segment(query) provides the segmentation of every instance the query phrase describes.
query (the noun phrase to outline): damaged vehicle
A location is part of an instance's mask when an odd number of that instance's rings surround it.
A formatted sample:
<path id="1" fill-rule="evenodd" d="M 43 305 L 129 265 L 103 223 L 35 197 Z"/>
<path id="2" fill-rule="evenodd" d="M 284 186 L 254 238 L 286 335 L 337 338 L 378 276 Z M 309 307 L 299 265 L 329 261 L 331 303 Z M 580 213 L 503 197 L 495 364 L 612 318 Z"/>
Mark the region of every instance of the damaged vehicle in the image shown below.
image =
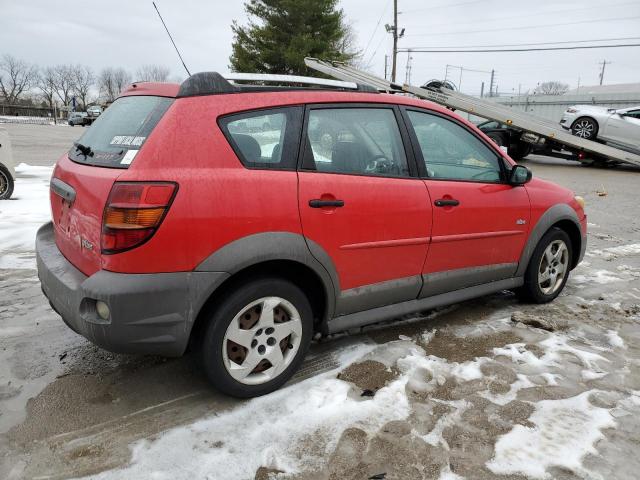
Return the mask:
<path id="1" fill-rule="evenodd" d="M 44 294 L 70 328 L 105 349 L 116 352 L 181 356 L 188 348 L 197 351 L 210 381 L 221 391 L 240 398 L 262 395 L 281 387 L 300 366 L 314 335 L 327 335 L 511 288 L 526 302 L 545 303 L 556 298 L 585 253 L 587 224 L 583 199 L 554 183 L 532 178 L 530 170 L 512 160 L 475 126 L 443 107 L 422 100 L 379 93 L 367 86 L 319 79 L 307 80 L 312 87 L 301 87 L 301 76 L 290 87 L 233 83 L 215 73 L 198 73 L 179 84 L 137 83 L 127 88 L 57 163 L 49 186 L 53 221 L 40 228 L 36 243 L 38 272 Z"/>

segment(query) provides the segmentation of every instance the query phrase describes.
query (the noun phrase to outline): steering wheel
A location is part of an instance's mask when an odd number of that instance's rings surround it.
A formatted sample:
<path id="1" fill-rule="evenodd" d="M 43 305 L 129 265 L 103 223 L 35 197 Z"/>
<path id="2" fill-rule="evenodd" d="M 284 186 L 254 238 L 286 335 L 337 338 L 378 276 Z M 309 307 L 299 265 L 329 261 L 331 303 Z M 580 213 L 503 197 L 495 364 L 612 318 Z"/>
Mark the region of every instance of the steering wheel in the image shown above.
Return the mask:
<path id="1" fill-rule="evenodd" d="M 376 154 L 368 160 L 365 169 L 366 172 L 371 173 L 384 173 L 390 170 L 392 166 L 392 162 L 383 154 Z M 384 167 L 384 171 L 380 171 L 380 167 Z M 377 161 L 381 159 L 383 161 Z"/>

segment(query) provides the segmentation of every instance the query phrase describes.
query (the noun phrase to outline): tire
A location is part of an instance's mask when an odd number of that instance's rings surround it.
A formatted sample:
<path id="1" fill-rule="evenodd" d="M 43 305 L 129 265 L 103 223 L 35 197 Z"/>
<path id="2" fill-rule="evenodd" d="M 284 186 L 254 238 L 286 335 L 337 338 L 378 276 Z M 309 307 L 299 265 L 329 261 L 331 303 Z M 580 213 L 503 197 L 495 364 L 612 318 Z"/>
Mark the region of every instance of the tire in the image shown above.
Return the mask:
<path id="1" fill-rule="evenodd" d="M 532 150 L 532 146 L 525 142 L 520 141 L 515 148 L 508 148 L 508 155 L 514 160 L 518 161 L 523 159 L 530 154 Z"/>
<path id="2" fill-rule="evenodd" d="M 0 200 L 6 200 L 10 198 L 13 192 L 14 188 L 14 181 L 8 169 L 4 165 L 0 164 Z"/>
<path id="3" fill-rule="evenodd" d="M 591 140 L 595 140 L 597 137 L 598 129 L 598 125 L 596 121 L 592 118 L 588 117 L 581 117 L 576 119 L 571 126 L 571 133 L 575 136 L 586 139 Z"/>
<path id="4" fill-rule="evenodd" d="M 308 350 L 313 333 L 313 318 L 311 306 L 305 294 L 295 285 L 282 279 L 265 277 L 244 284 L 230 294 L 212 310 L 200 347 L 200 354 L 205 371 L 212 384 L 221 392 L 239 398 L 255 397 L 269 393 L 281 387 L 299 368 Z M 262 314 L 269 311 L 273 312 L 272 316 Z M 273 361 L 282 361 L 274 366 Z"/>
<path id="5" fill-rule="evenodd" d="M 554 227 L 543 236 L 536 247 L 530 259 L 524 278 L 524 285 L 516 292 L 521 300 L 540 304 L 550 302 L 556 298 L 563 289 L 568 279 L 572 260 L 572 245 L 569 236 L 563 230 Z M 545 271 L 550 273 L 548 280 L 541 281 L 546 276 Z M 561 266 L 563 271 L 558 272 Z"/>

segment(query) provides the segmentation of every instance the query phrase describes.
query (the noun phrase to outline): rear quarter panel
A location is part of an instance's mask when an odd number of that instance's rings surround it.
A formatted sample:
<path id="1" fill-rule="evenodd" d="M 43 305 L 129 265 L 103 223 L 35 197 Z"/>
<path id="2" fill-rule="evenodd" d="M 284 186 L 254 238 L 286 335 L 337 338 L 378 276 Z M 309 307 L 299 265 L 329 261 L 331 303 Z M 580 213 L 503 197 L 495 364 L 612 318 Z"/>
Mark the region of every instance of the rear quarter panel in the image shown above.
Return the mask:
<path id="1" fill-rule="evenodd" d="M 139 273 L 191 271 L 212 253 L 233 240 L 256 233 L 270 231 L 301 232 L 297 203 L 297 175 L 295 171 L 250 170 L 243 167 L 217 125 L 217 116 L 230 110 L 226 96 L 210 96 L 178 99 L 160 122 L 129 169 L 122 174 L 119 181 L 177 181 L 179 188 L 172 205 L 157 233 L 144 245 L 124 253 L 103 256 L 103 268 L 109 271 Z"/>

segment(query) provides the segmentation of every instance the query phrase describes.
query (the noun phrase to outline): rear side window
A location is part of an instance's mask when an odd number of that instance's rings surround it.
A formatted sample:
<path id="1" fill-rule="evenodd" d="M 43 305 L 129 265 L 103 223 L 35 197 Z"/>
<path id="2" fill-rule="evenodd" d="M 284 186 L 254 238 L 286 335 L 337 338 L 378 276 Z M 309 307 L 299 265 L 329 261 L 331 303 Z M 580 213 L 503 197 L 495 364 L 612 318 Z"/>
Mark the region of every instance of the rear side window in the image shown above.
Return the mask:
<path id="1" fill-rule="evenodd" d="M 151 96 L 129 96 L 119 98 L 98 117 L 69 152 L 69 156 L 72 161 L 89 165 L 119 168 L 128 168 L 137 153 L 174 100 L 170 98 Z"/>
<path id="2" fill-rule="evenodd" d="M 288 107 L 283 108 L 246 112 L 223 117 L 219 122 L 222 130 L 236 154 L 244 166 L 249 168 L 287 170 L 295 170 L 297 157 L 302 111 L 302 107 Z"/>

